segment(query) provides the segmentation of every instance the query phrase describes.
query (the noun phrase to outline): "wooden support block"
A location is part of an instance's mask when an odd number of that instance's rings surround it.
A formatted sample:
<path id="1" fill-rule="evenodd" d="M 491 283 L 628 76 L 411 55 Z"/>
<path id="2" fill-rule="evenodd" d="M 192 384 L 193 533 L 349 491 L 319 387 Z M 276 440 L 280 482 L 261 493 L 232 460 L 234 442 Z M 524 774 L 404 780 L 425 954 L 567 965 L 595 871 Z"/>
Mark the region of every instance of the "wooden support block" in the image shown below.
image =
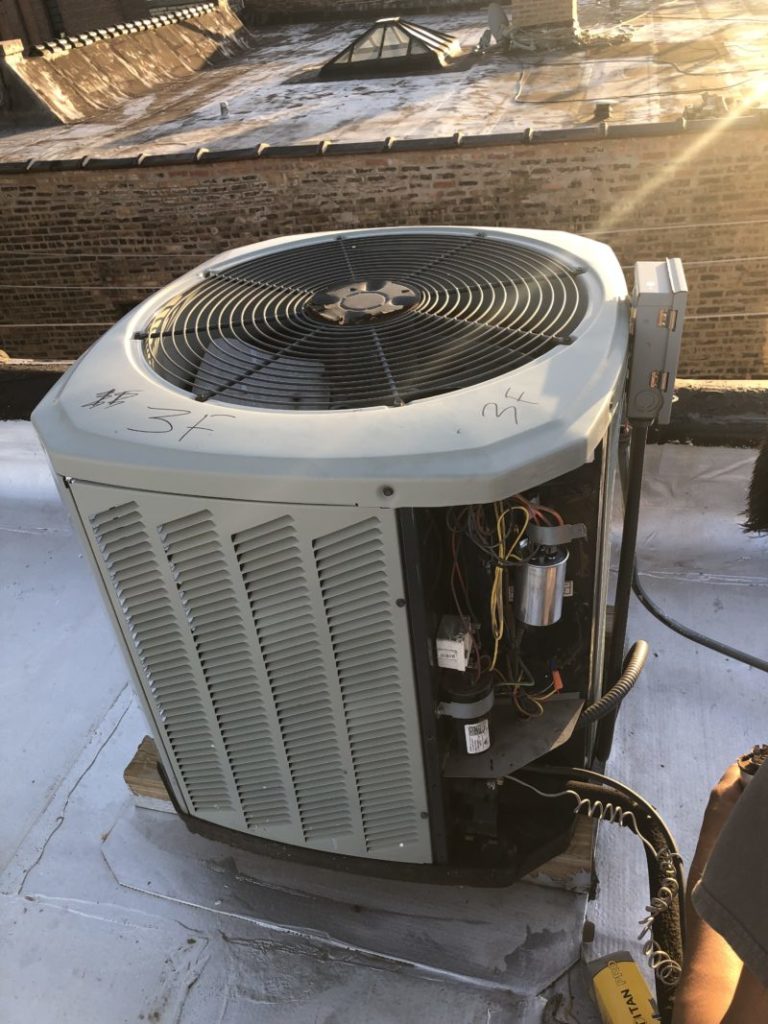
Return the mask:
<path id="1" fill-rule="evenodd" d="M 545 886 L 583 893 L 589 893 L 593 886 L 594 876 L 593 863 L 594 849 L 598 823 L 592 819 L 580 816 L 576 821 L 573 837 L 570 845 L 562 854 L 545 863 L 525 877 L 526 881 Z"/>
<path id="2" fill-rule="evenodd" d="M 138 797 L 146 797 L 170 802 L 170 798 L 158 769 L 158 757 L 154 741 L 151 737 L 145 736 L 138 748 L 136 753 L 124 772 L 124 780 L 133 794 Z"/>

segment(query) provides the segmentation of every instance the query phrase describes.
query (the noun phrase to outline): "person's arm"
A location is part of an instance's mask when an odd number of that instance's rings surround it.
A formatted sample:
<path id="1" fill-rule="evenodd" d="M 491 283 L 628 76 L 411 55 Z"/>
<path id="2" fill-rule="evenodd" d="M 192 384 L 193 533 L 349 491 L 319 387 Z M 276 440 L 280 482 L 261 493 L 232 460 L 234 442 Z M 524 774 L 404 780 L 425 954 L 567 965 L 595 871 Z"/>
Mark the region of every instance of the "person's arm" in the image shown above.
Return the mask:
<path id="1" fill-rule="evenodd" d="M 730 1018 L 730 1012 L 742 973 L 742 962 L 723 938 L 699 917 L 691 901 L 691 892 L 701 876 L 712 849 L 742 791 L 738 766 L 734 764 L 730 766 L 711 793 L 695 854 L 690 866 L 686 896 L 686 927 L 687 935 L 684 970 L 676 992 L 673 1024 L 740 1024 L 741 1018 Z"/>
<path id="2" fill-rule="evenodd" d="M 737 987 L 731 1004 L 721 1024 L 756 1024 L 760 1022 L 768 1021 L 768 991 L 759 979 L 744 965 L 742 968 Z"/>

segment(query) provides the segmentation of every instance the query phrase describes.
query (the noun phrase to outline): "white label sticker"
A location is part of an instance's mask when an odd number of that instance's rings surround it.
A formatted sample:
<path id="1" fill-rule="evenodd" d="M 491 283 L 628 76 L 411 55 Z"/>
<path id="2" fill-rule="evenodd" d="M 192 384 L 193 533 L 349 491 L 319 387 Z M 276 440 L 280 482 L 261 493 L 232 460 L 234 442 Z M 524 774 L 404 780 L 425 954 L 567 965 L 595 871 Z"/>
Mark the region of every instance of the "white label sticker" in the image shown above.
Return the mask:
<path id="1" fill-rule="evenodd" d="M 463 639 L 459 640 L 454 640 L 439 638 L 436 644 L 438 666 L 462 671 L 466 671 L 468 656 L 468 646 Z"/>
<path id="2" fill-rule="evenodd" d="M 475 723 L 464 725 L 466 748 L 468 754 L 475 754 L 483 752 L 490 748 L 490 735 L 488 718 Z"/>

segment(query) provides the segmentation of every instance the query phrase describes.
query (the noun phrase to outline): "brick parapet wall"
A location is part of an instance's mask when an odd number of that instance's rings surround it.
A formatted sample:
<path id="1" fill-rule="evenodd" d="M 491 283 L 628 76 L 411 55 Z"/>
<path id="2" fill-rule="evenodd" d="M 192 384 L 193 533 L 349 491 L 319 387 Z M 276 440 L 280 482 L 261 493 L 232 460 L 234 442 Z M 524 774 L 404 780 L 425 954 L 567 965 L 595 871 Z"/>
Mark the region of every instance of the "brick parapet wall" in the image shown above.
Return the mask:
<path id="1" fill-rule="evenodd" d="M 29 0 L 0 0 L 0 39 L 21 39 L 26 46 L 42 41 L 51 34 L 50 23 L 41 2 L 29 2 Z"/>
<path id="2" fill-rule="evenodd" d="M 564 27 L 573 30 L 577 24 L 577 7 L 576 0 L 515 0 L 511 7 L 510 16 L 510 23 L 513 30 L 537 28 Z"/>
<path id="3" fill-rule="evenodd" d="M 66 32 L 73 35 L 121 23 L 133 21 L 149 17 L 149 9 L 146 0 L 101 0 L 97 4 L 92 0 L 58 0 Z"/>
<path id="4" fill-rule="evenodd" d="M 255 25 L 267 22 L 346 19 L 353 18 L 374 20 L 379 17 L 401 15 L 428 15 L 434 19 L 433 27 L 449 31 L 451 26 L 439 24 L 439 14 L 476 9 L 487 10 L 487 0 L 339 0 L 331 5 L 325 0 L 246 0 L 241 15 L 246 24 Z M 556 26 L 574 29 L 578 26 L 577 0 L 515 0 L 515 4 L 501 4 L 514 30 Z"/>
<path id="5" fill-rule="evenodd" d="M 180 9 L 174 14 L 106 28 L 83 37 L 70 37 L 54 40 L 32 49 L 28 57 L 11 52 L 0 42 L 0 79 L 7 87 L 5 104 L 0 96 L 0 118 L 26 124 L 26 107 L 32 107 L 40 123 L 78 122 L 119 106 L 129 96 L 135 98 L 176 79 L 188 77 L 206 66 L 231 58 L 236 53 L 250 52 L 253 40 L 226 2 L 219 0 Z"/>
<path id="6" fill-rule="evenodd" d="M 439 24 L 440 12 L 463 11 L 474 9 L 487 9 L 487 0 L 338 0 L 332 5 L 325 0 L 246 0 L 241 15 L 244 23 L 251 26 L 271 22 L 317 21 L 355 19 L 375 21 L 379 17 L 427 14 L 434 19 L 430 26 L 450 32 L 450 26 Z"/>
<path id="7" fill-rule="evenodd" d="M 149 10 L 146 0 L 57 0 L 59 19 L 52 19 L 44 0 L 0 0 L 0 38 L 21 38 L 27 46 L 43 43 L 53 38 L 61 31 L 71 36 L 110 26 L 118 23 L 148 18 Z"/>
<path id="8" fill-rule="evenodd" d="M 680 373 L 690 376 L 743 378 L 768 376 L 768 301 L 765 294 L 768 242 L 768 127 L 731 131 L 716 123 L 706 132 L 657 138 L 635 137 L 589 142 L 564 142 L 299 158 L 288 155 L 198 164 L 0 175 L 0 206 L 3 210 L 4 241 L 0 242 L 0 346 L 13 356 L 64 357 L 78 354 L 127 308 L 199 262 L 223 250 L 281 234 L 396 224 L 470 224 L 570 230 L 609 242 L 627 269 L 637 260 L 676 255 L 684 259 L 691 291 Z"/>

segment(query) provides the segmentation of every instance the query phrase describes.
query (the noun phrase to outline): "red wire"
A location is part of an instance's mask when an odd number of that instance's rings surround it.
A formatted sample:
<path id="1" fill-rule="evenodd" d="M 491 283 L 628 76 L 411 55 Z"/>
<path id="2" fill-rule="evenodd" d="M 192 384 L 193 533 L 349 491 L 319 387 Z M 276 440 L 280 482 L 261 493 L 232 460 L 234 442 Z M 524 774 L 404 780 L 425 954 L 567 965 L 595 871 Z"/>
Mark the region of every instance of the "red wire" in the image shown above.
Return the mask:
<path id="1" fill-rule="evenodd" d="M 563 525 L 564 521 L 563 517 L 557 512 L 555 510 L 545 506 L 539 506 L 540 510 L 545 513 L 548 513 L 555 518 L 559 525 Z"/>
<path id="2" fill-rule="evenodd" d="M 456 609 L 460 617 L 465 618 L 459 601 L 455 585 L 455 578 L 458 572 L 457 549 L 457 536 L 455 532 L 451 533 L 451 545 L 453 561 L 450 580 L 452 593 Z"/>

